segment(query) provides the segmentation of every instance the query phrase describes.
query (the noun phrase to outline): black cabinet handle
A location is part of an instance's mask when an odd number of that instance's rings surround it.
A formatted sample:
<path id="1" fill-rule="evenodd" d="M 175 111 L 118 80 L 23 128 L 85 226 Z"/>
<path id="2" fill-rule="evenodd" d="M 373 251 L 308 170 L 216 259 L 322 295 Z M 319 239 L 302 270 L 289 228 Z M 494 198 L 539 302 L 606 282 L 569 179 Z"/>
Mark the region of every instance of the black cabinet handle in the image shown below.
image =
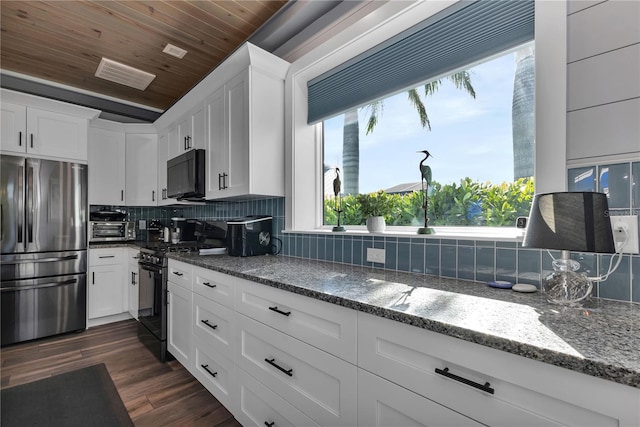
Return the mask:
<path id="1" fill-rule="evenodd" d="M 291 311 L 286 312 L 279 310 L 277 306 L 273 306 L 275 307 L 268 307 L 269 310 L 276 312 L 285 316 L 289 316 L 291 313 Z"/>
<path id="2" fill-rule="evenodd" d="M 273 427 L 275 424 L 275 422 L 269 422 L 265 421 L 264 423 L 266 427 Z"/>
<path id="3" fill-rule="evenodd" d="M 121 201 L 124 201 L 124 190 L 121 190 Z"/>
<path id="4" fill-rule="evenodd" d="M 183 274 L 179 272 L 173 272 L 173 274 L 179 276 L 179 277 L 183 276 Z"/>
<path id="5" fill-rule="evenodd" d="M 292 377 L 292 369 L 287 370 L 275 363 L 275 359 L 274 358 L 270 359 L 265 358 L 264 360 L 269 364 L 289 376 Z"/>
<path id="6" fill-rule="evenodd" d="M 201 320 L 201 322 L 210 328 L 214 330 L 219 326 L 210 324 L 208 319 L 204 319 L 206 320 Z"/>
<path id="7" fill-rule="evenodd" d="M 92 272 L 92 284 L 95 284 L 95 272 Z"/>
<path id="8" fill-rule="evenodd" d="M 217 376 L 217 372 L 212 372 L 209 368 L 208 370 L 208 365 L 201 364 L 201 367 L 206 371 L 213 377 L 215 377 Z"/>
<path id="9" fill-rule="evenodd" d="M 33 134 L 30 134 L 30 145 L 32 149 L 34 145 L 33 137 L 34 138 Z"/>
<path id="10" fill-rule="evenodd" d="M 155 190 L 152 190 L 152 201 L 155 202 Z"/>
<path id="11" fill-rule="evenodd" d="M 201 283 L 205 286 L 206 286 L 210 288 L 214 288 L 218 286 L 215 284 L 212 285 L 208 282 L 205 282 Z"/>
<path id="12" fill-rule="evenodd" d="M 99 256 L 100 259 L 112 258 L 116 258 L 115 257 L 114 255 L 106 255 L 104 256 Z"/>
<path id="13" fill-rule="evenodd" d="M 19 146 L 23 145 L 22 144 L 22 133 L 20 130 L 19 135 Z"/>
<path id="14" fill-rule="evenodd" d="M 226 173 L 221 174 L 223 175 L 223 189 L 227 189 L 228 188 L 227 181 L 228 174 Z"/>
<path id="15" fill-rule="evenodd" d="M 222 174 L 219 174 L 218 179 L 219 177 L 219 190 L 222 190 L 222 182 L 221 184 L 222 180 L 221 182 L 222 178 Z"/>
<path id="16" fill-rule="evenodd" d="M 462 383 L 481 390 L 491 394 L 495 393 L 494 389 L 490 387 L 490 383 L 486 382 L 484 385 L 451 373 L 449 372 L 449 368 L 446 367 L 443 369 L 436 368 L 435 371 L 436 373 L 452 379 L 458 381 Z"/>

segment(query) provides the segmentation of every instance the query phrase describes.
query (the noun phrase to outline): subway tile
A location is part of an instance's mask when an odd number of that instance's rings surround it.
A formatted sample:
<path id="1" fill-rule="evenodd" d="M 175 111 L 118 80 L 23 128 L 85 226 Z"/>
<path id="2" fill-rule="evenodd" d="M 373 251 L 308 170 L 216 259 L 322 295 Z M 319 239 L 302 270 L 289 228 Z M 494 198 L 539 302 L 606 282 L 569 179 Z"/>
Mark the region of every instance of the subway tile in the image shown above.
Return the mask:
<path id="1" fill-rule="evenodd" d="M 598 166 L 599 179 L 599 183 L 598 187 L 599 191 L 607 194 L 609 208 L 615 208 L 628 209 L 630 206 L 630 163 L 604 165 Z"/>
<path id="2" fill-rule="evenodd" d="M 352 243 L 352 261 L 354 265 L 363 265 L 363 259 L 362 255 L 363 251 L 363 243 L 361 239 L 354 239 Z"/>
<path id="3" fill-rule="evenodd" d="M 574 191 L 572 192 L 580 191 L 584 192 L 586 191 L 595 192 L 597 187 L 596 170 L 595 166 L 593 167 L 589 167 L 573 168 L 568 170 L 568 191 Z"/>
<path id="4" fill-rule="evenodd" d="M 458 262 L 457 271 L 457 277 L 461 279 L 474 280 L 475 276 L 475 251 L 474 247 L 466 246 L 458 246 L 457 251 Z"/>
<path id="5" fill-rule="evenodd" d="M 303 236 L 299 234 L 297 236 L 296 234 L 295 245 L 295 252 L 294 252 L 296 257 L 302 257 L 303 255 Z"/>
<path id="6" fill-rule="evenodd" d="M 337 236 L 335 237 L 334 238 L 334 259 L 333 257 L 334 262 L 340 262 L 340 263 L 344 262 L 343 257 L 343 239 L 341 236 Z"/>
<path id="7" fill-rule="evenodd" d="M 309 242 L 310 248 L 309 256 L 311 260 L 312 259 L 317 260 L 318 258 L 318 237 L 315 235 L 311 235 L 310 238 L 310 244 Z"/>
<path id="8" fill-rule="evenodd" d="M 632 276 L 632 290 L 631 288 L 632 296 L 632 301 L 640 304 L 640 256 L 633 256 L 632 259 L 632 267 L 631 267 L 633 275 Z"/>
<path id="9" fill-rule="evenodd" d="M 476 241 L 476 246 L 479 247 L 487 247 L 494 248 L 496 243 L 495 241 L 482 241 L 478 240 L 480 241 Z"/>
<path id="10" fill-rule="evenodd" d="M 439 276 L 441 272 L 440 267 L 440 254 L 441 246 L 437 244 L 425 244 L 425 273 L 427 274 Z"/>
<path id="11" fill-rule="evenodd" d="M 397 269 L 401 271 L 411 271 L 411 257 L 412 255 L 411 244 L 403 241 L 398 243 L 397 250 Z"/>
<path id="12" fill-rule="evenodd" d="M 498 248 L 513 248 L 513 249 L 517 248 L 517 243 L 515 242 L 509 242 L 497 241 L 495 245 Z"/>
<path id="13" fill-rule="evenodd" d="M 350 264 L 353 262 L 352 255 L 352 245 L 353 241 L 351 237 L 352 236 L 344 236 L 343 241 L 343 251 L 342 262 L 346 264 Z"/>
<path id="14" fill-rule="evenodd" d="M 385 245 L 385 266 L 384 264 L 385 269 L 393 270 L 397 270 L 397 252 L 398 242 L 386 242 Z"/>
<path id="15" fill-rule="evenodd" d="M 495 281 L 495 249 L 492 247 L 477 247 L 476 250 L 476 280 L 479 281 L 484 282 Z"/>
<path id="16" fill-rule="evenodd" d="M 598 297 L 622 301 L 631 301 L 631 295 L 630 256 L 623 256 L 619 266 L 609 277 L 606 281 L 598 283 Z M 600 267 L 599 271 L 600 275 L 606 274 L 608 270 L 611 257 L 611 255 L 600 255 Z M 617 260 L 616 258 L 614 265 Z"/>
<path id="17" fill-rule="evenodd" d="M 416 273 L 425 273 L 425 245 L 423 241 L 418 241 L 411 244 L 410 249 L 410 271 Z M 400 270 L 400 264 L 398 268 Z"/>
<path id="18" fill-rule="evenodd" d="M 310 258 L 310 243 L 311 239 L 309 235 L 303 235 L 302 238 L 302 257 L 306 259 Z"/>
<path id="19" fill-rule="evenodd" d="M 475 246 L 475 241 L 473 240 L 458 240 L 457 243 L 460 246 L 471 246 L 471 247 Z"/>
<path id="20" fill-rule="evenodd" d="M 516 257 L 516 250 L 497 248 L 496 251 L 496 280 L 501 280 L 508 281 L 514 283 L 516 276 L 516 266 L 517 262 Z"/>
<path id="21" fill-rule="evenodd" d="M 541 284 L 541 254 L 539 250 L 518 250 L 518 271 L 517 282 L 536 285 L 539 289 Z"/>
<path id="22" fill-rule="evenodd" d="M 326 254 L 326 239 L 324 235 L 319 235 L 318 238 L 318 246 L 317 248 L 318 260 L 325 260 L 327 259 Z"/>
<path id="23" fill-rule="evenodd" d="M 453 245 L 453 246 L 457 245 L 457 241 L 452 239 L 441 239 L 440 244 L 443 245 Z"/>
<path id="24" fill-rule="evenodd" d="M 325 237 L 325 259 L 328 261 L 334 261 L 334 240 L 333 236 L 329 236 L 331 235 Z"/>
<path id="25" fill-rule="evenodd" d="M 457 246 L 441 245 L 441 269 L 440 273 L 442 276 L 455 278 L 457 275 Z"/>

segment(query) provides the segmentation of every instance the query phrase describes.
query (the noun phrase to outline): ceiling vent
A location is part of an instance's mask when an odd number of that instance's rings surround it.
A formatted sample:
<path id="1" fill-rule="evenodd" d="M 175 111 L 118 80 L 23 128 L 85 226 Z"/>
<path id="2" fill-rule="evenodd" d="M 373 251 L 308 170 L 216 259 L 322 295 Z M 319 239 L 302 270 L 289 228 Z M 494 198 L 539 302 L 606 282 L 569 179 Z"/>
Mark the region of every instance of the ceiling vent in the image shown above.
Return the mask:
<path id="1" fill-rule="evenodd" d="M 171 44 L 167 44 L 163 50 L 163 52 L 175 57 L 181 59 L 186 55 L 187 51 L 181 48 Z"/>
<path id="2" fill-rule="evenodd" d="M 155 79 L 156 75 L 132 67 L 103 57 L 96 71 L 95 76 L 107 80 L 141 90 L 145 90 L 151 82 Z"/>

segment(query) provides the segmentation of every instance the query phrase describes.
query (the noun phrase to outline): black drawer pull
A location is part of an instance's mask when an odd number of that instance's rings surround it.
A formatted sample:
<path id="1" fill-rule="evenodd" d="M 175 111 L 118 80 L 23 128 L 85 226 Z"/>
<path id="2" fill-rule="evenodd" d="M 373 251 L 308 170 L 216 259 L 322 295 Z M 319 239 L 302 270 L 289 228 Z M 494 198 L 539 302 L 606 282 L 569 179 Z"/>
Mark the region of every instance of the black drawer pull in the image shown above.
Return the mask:
<path id="1" fill-rule="evenodd" d="M 268 306 L 269 310 L 276 312 L 285 316 L 289 316 L 291 313 L 291 311 L 285 312 L 279 310 L 277 306 L 273 306 L 275 307 L 269 307 Z"/>
<path id="2" fill-rule="evenodd" d="M 183 276 L 183 273 L 177 272 L 174 271 L 173 274 L 178 276 L 181 277 Z"/>
<path id="3" fill-rule="evenodd" d="M 490 387 L 490 383 L 486 382 L 484 385 L 456 375 L 449 372 L 449 368 L 445 367 L 443 370 L 438 368 L 434 369 L 436 373 L 452 379 L 473 387 L 481 390 L 491 394 L 495 393 L 494 389 Z"/>
<path id="4" fill-rule="evenodd" d="M 214 284 L 212 285 L 208 282 L 204 282 L 202 283 L 205 287 L 206 286 L 210 288 L 214 288 L 218 285 Z"/>
<path id="5" fill-rule="evenodd" d="M 275 360 L 274 358 L 270 359 L 265 358 L 264 360 L 272 366 L 291 377 L 292 377 L 292 369 L 287 370 L 283 368 L 274 362 Z"/>
<path id="6" fill-rule="evenodd" d="M 275 424 L 275 422 L 267 422 L 265 421 L 264 423 L 266 427 L 273 427 Z"/>
<path id="7" fill-rule="evenodd" d="M 208 365 L 201 364 L 201 367 L 206 371 L 213 377 L 215 377 L 217 376 L 217 372 L 212 372 L 212 371 L 208 369 Z"/>
<path id="8" fill-rule="evenodd" d="M 206 320 L 201 320 L 201 322 L 210 328 L 215 330 L 219 326 L 210 324 L 208 319 L 204 319 Z"/>

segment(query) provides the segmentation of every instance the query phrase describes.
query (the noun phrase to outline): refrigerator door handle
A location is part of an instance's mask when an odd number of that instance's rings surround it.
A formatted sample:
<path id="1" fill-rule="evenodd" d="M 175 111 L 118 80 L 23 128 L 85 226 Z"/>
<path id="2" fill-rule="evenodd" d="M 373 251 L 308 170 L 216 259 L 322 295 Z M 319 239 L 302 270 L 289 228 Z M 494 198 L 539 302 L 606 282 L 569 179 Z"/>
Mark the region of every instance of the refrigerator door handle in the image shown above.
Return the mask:
<path id="1" fill-rule="evenodd" d="M 0 292 L 19 291 L 46 288 L 64 285 L 72 284 L 78 282 L 78 278 L 73 278 L 75 279 L 70 279 L 62 281 L 45 283 L 30 286 L 10 287 L 6 287 L 0 288 Z"/>
<path id="2" fill-rule="evenodd" d="M 3 264 L 7 265 L 22 264 L 28 264 L 48 262 L 55 262 L 71 260 L 78 259 L 78 254 L 62 257 L 55 257 L 36 259 L 25 259 L 15 260 L 3 261 Z"/>
<path id="3" fill-rule="evenodd" d="M 18 212 L 17 213 L 17 243 L 23 243 L 24 239 L 24 232 L 23 228 L 24 224 L 24 195 L 24 167 L 19 165 L 18 170 L 18 187 L 17 191 L 20 195 L 19 200 L 21 201 L 17 205 Z"/>
<path id="4" fill-rule="evenodd" d="M 27 210 L 26 214 L 27 230 L 27 242 L 32 244 L 33 240 L 33 225 L 34 203 L 34 168 L 30 166 L 27 169 L 27 180 L 26 184 L 27 190 Z"/>

